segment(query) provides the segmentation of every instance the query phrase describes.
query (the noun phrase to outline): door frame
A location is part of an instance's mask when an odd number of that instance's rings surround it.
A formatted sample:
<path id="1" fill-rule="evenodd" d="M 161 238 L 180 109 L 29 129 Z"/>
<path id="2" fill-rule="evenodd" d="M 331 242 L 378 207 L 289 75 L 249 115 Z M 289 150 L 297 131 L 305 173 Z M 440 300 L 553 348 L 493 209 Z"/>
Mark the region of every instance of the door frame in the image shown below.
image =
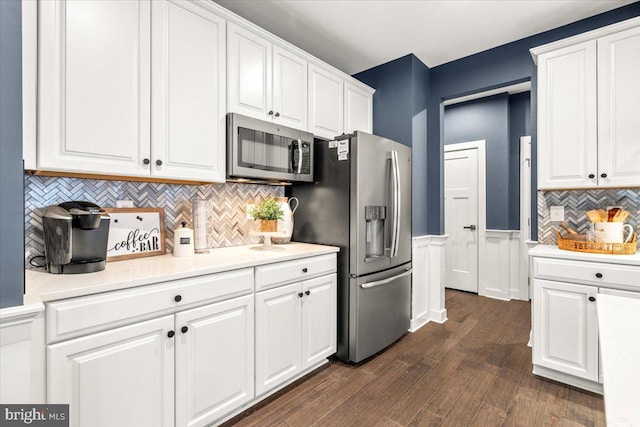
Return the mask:
<path id="1" fill-rule="evenodd" d="M 525 300 L 530 300 L 533 293 L 531 285 L 529 283 L 529 262 L 528 251 L 530 247 L 532 226 L 531 221 L 531 165 L 532 159 L 531 146 L 531 135 L 526 136 L 521 136 L 519 140 L 520 144 L 520 276 L 519 281 L 520 294 L 518 299 Z"/>
<path id="2" fill-rule="evenodd" d="M 478 198 L 478 209 L 477 216 L 478 220 L 477 229 L 478 257 L 477 262 L 478 268 L 477 287 L 478 295 L 486 295 L 486 264 L 481 262 L 480 257 L 486 250 L 486 153 L 486 140 L 476 140 L 467 142 L 444 145 L 444 153 L 450 152 L 477 149 L 478 190 L 477 194 Z M 445 188 L 444 168 L 443 165 L 443 188 Z M 444 213 L 444 220 L 446 225 L 446 210 Z"/>

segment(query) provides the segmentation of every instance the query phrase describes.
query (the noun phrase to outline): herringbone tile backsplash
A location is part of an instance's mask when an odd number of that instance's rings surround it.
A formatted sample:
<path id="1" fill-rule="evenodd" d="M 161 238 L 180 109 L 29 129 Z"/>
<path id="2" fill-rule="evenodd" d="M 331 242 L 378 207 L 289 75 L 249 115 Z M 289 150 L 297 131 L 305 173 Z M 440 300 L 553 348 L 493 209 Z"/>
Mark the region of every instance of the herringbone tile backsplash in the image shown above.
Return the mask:
<path id="1" fill-rule="evenodd" d="M 167 251 L 171 252 L 173 245 L 173 230 L 184 220 L 191 226 L 191 201 L 197 198 L 207 200 L 207 215 L 208 247 L 212 248 L 259 243 L 260 238 L 249 236 L 250 230 L 257 230 L 258 224 L 246 218 L 245 208 L 247 203 L 253 203 L 271 197 L 277 197 L 285 195 L 283 187 L 229 183 L 198 186 L 140 182 L 48 177 L 25 175 L 25 255 L 28 261 L 33 255 L 43 255 L 44 249 L 42 222 L 42 214 L 46 206 L 73 200 L 83 200 L 95 203 L 102 207 L 115 207 L 117 200 L 131 199 L 136 207 L 163 207 L 165 214 L 166 240 Z"/>
<path id="2" fill-rule="evenodd" d="M 586 215 L 587 211 L 595 209 L 606 209 L 610 206 L 619 206 L 631 213 L 627 221 L 636 231 L 640 233 L 640 189 L 610 189 L 588 190 L 538 191 L 538 243 L 543 244 L 557 244 L 557 233 L 560 229 L 559 223 L 550 221 L 550 206 L 565 206 L 565 222 L 580 233 L 586 233 L 589 227 L 589 221 Z"/>

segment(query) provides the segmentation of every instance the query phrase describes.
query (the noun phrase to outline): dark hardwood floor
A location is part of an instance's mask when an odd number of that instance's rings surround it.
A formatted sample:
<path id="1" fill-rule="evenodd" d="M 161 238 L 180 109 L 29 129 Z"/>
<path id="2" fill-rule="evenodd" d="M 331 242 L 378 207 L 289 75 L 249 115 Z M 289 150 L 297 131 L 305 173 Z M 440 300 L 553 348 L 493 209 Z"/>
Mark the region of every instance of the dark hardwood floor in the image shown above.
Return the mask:
<path id="1" fill-rule="evenodd" d="M 531 350 L 527 345 L 530 327 L 530 303 L 520 301 L 505 302 L 462 292 L 446 290 L 446 301 L 449 320 L 443 324 L 429 323 L 413 334 L 408 334 L 384 352 L 357 366 L 334 361 L 325 369 L 289 388 L 252 412 L 232 419 L 227 425 L 250 426 L 534 426 L 605 426 L 604 402 L 600 396 L 537 377 L 531 373 Z"/>

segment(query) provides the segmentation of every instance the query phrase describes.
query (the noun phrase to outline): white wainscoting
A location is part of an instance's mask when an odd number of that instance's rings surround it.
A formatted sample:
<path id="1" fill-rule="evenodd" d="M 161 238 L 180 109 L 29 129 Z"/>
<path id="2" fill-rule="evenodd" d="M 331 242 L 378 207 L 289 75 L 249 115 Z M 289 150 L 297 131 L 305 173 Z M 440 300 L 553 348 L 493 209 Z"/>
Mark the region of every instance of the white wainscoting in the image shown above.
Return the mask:
<path id="1" fill-rule="evenodd" d="M 410 332 L 414 332 L 428 322 L 433 321 L 443 324 L 447 319 L 447 312 L 445 306 L 444 292 L 445 246 L 447 235 L 427 235 L 413 237 L 413 271 L 411 317 Z"/>
<path id="2" fill-rule="evenodd" d="M 484 274 L 479 277 L 479 295 L 505 300 L 517 299 L 522 300 L 529 300 L 528 267 L 528 258 L 520 241 L 520 232 L 516 230 L 487 230 L 484 237 L 486 250 L 479 254 L 479 261 L 482 265 Z"/>
<path id="3" fill-rule="evenodd" d="M 0 309 L 0 402 L 7 404 L 45 403 L 45 369 L 44 304 L 39 303 Z"/>

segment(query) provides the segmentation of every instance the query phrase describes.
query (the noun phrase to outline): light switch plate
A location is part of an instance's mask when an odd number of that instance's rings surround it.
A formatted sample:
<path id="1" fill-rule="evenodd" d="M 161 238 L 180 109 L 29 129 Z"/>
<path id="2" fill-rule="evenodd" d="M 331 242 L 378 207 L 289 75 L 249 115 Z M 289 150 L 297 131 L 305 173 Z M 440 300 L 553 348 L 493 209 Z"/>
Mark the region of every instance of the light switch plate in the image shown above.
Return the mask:
<path id="1" fill-rule="evenodd" d="M 565 206 L 551 206 L 550 209 L 550 220 L 553 221 L 557 221 L 561 222 L 565 220 L 564 207 Z"/>
<path id="2" fill-rule="evenodd" d="M 246 211 L 245 209 L 246 214 L 246 218 L 252 220 L 254 219 L 250 212 L 255 206 L 254 204 L 247 204 L 246 207 Z"/>

